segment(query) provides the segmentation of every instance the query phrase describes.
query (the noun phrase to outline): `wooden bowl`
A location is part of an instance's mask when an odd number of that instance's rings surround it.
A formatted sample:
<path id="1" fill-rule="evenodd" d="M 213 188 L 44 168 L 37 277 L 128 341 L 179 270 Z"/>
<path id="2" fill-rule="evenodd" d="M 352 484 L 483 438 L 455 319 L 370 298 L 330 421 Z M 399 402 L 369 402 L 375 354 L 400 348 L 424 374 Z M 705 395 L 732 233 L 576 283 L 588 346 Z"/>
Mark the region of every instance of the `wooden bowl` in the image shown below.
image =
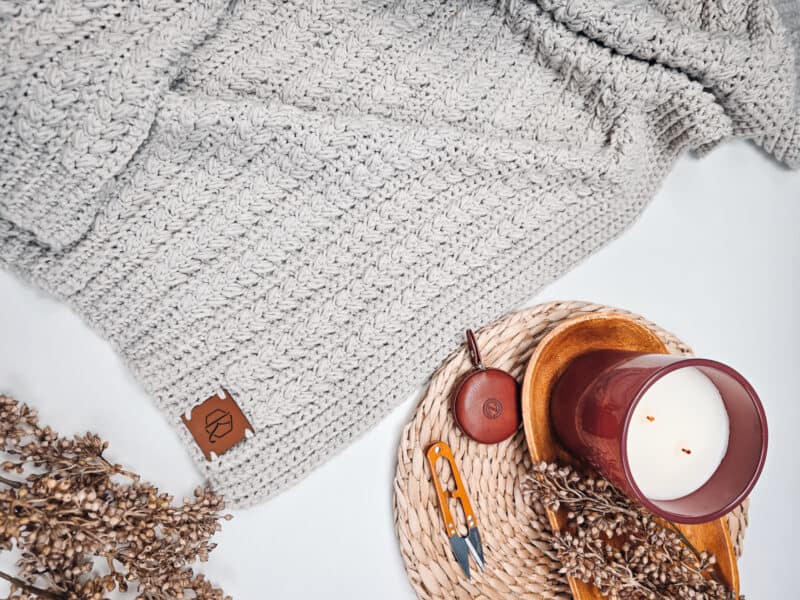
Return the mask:
<path id="1" fill-rule="evenodd" d="M 551 426 L 550 413 L 550 391 L 560 375 L 574 358 L 589 351 L 605 349 L 636 351 L 650 353 L 669 353 L 665 343 L 651 330 L 623 315 L 612 313 L 598 313 L 583 316 L 564 322 L 547 335 L 537 346 L 527 366 L 522 387 L 522 413 L 525 433 L 529 451 L 534 462 L 554 462 L 576 466 L 579 462 L 560 445 Z M 739 594 L 739 578 L 734 549 L 730 537 L 726 516 L 712 522 L 694 525 L 674 524 L 698 550 L 704 550 L 717 557 L 716 574 L 734 593 Z M 569 584 L 575 600 L 599 600 L 604 597 L 594 586 L 569 577 Z M 566 518 L 562 511 L 547 510 L 548 520 L 554 531 L 559 531 L 565 526 Z"/>

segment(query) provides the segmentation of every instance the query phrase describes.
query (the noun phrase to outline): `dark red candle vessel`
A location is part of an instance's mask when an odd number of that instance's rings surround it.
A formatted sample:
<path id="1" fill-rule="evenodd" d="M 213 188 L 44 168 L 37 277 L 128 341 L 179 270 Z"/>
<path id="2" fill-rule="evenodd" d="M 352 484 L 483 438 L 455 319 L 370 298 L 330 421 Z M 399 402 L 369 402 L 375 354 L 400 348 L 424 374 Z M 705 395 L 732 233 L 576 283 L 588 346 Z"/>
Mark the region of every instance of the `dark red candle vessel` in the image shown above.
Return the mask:
<path id="1" fill-rule="evenodd" d="M 767 451 L 767 422 L 761 402 L 750 384 L 736 370 L 716 361 L 665 354 L 654 354 L 617 350 L 593 350 L 571 361 L 556 382 L 551 394 L 550 413 L 553 426 L 559 440 L 572 454 L 587 461 L 618 487 L 657 515 L 678 523 L 700 523 L 714 520 L 728 513 L 747 497 L 762 471 Z M 718 468 L 702 486 L 685 496 L 669 500 L 654 500 L 644 495 L 632 475 L 627 453 L 627 437 L 633 411 L 647 390 L 668 373 L 692 366 L 704 374 L 718 389 L 728 415 L 729 433 L 727 449 Z"/>

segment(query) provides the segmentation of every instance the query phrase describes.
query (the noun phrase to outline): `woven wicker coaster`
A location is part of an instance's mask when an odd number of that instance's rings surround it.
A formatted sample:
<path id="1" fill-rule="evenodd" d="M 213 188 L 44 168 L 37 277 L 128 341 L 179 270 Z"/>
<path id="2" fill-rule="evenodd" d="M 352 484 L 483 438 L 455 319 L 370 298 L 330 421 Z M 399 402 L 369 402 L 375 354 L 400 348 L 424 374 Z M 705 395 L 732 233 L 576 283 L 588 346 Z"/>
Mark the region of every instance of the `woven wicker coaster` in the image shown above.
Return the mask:
<path id="1" fill-rule="evenodd" d="M 519 485 L 531 466 L 523 431 L 498 445 L 482 445 L 467 439 L 456 427 L 449 410 L 450 397 L 458 378 L 471 367 L 465 346 L 452 354 L 433 376 L 410 423 L 404 428 L 398 451 L 398 462 L 394 485 L 394 511 L 401 551 L 410 580 L 419 597 L 425 599 L 534 599 L 571 598 L 567 582 L 558 572 L 560 566 L 552 557 L 544 534 L 535 527 L 547 521 L 523 501 Z M 440 516 L 435 492 L 424 456 L 425 448 L 438 439 L 450 445 L 473 504 L 484 545 L 487 567 L 483 574 L 474 568 L 472 578 L 468 581 L 453 558 Z M 583 302 L 555 302 L 539 305 L 511 314 L 479 331 L 477 337 L 486 364 L 505 370 L 520 380 L 531 353 L 541 338 L 564 320 L 586 313 L 604 310 L 625 311 Z M 747 517 L 746 504 L 728 516 L 736 551 L 740 554 Z M 631 315 L 663 338 L 672 353 L 691 354 L 691 350 L 676 337 L 639 317 Z M 443 485 L 448 486 L 446 474 L 440 474 Z"/>

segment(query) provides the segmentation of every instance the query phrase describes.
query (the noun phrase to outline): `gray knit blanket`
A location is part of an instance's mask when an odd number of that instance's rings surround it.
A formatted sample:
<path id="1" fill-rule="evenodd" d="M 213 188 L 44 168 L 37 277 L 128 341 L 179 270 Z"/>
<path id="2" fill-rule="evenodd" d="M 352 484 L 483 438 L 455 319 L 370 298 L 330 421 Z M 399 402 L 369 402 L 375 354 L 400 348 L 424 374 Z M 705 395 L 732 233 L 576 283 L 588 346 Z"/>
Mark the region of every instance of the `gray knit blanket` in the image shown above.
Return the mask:
<path id="1" fill-rule="evenodd" d="M 371 426 L 414 389 L 461 339 L 465 328 L 493 320 L 624 230 L 637 218 L 681 152 L 707 152 L 728 137 L 747 137 L 788 166 L 800 166 L 800 129 L 796 67 L 800 16 L 796 0 L 537 0 L 478 1 L 388 0 L 87 0 L 1 1 L 0 8 L 0 263 L 69 304 L 112 344 L 179 433 L 210 483 L 234 505 L 255 504 L 292 484 Z M 180 417 L 223 387 L 236 399 L 255 433 L 226 452 L 206 460 Z"/>

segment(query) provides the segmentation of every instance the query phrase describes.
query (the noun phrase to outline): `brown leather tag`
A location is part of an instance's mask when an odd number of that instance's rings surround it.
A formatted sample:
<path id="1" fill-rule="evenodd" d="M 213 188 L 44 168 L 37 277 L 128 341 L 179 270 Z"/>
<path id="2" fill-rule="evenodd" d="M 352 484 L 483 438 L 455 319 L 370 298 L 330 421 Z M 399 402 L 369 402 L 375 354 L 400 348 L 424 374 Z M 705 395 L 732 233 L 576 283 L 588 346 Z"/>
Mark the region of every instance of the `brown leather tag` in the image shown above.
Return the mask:
<path id="1" fill-rule="evenodd" d="M 219 456 L 243 440 L 247 437 L 246 431 L 254 432 L 252 426 L 228 391 L 223 389 L 224 395 L 223 399 L 216 395 L 210 397 L 192 409 L 190 419 L 182 415 L 183 421 L 208 461 L 212 460 L 212 454 Z"/>

